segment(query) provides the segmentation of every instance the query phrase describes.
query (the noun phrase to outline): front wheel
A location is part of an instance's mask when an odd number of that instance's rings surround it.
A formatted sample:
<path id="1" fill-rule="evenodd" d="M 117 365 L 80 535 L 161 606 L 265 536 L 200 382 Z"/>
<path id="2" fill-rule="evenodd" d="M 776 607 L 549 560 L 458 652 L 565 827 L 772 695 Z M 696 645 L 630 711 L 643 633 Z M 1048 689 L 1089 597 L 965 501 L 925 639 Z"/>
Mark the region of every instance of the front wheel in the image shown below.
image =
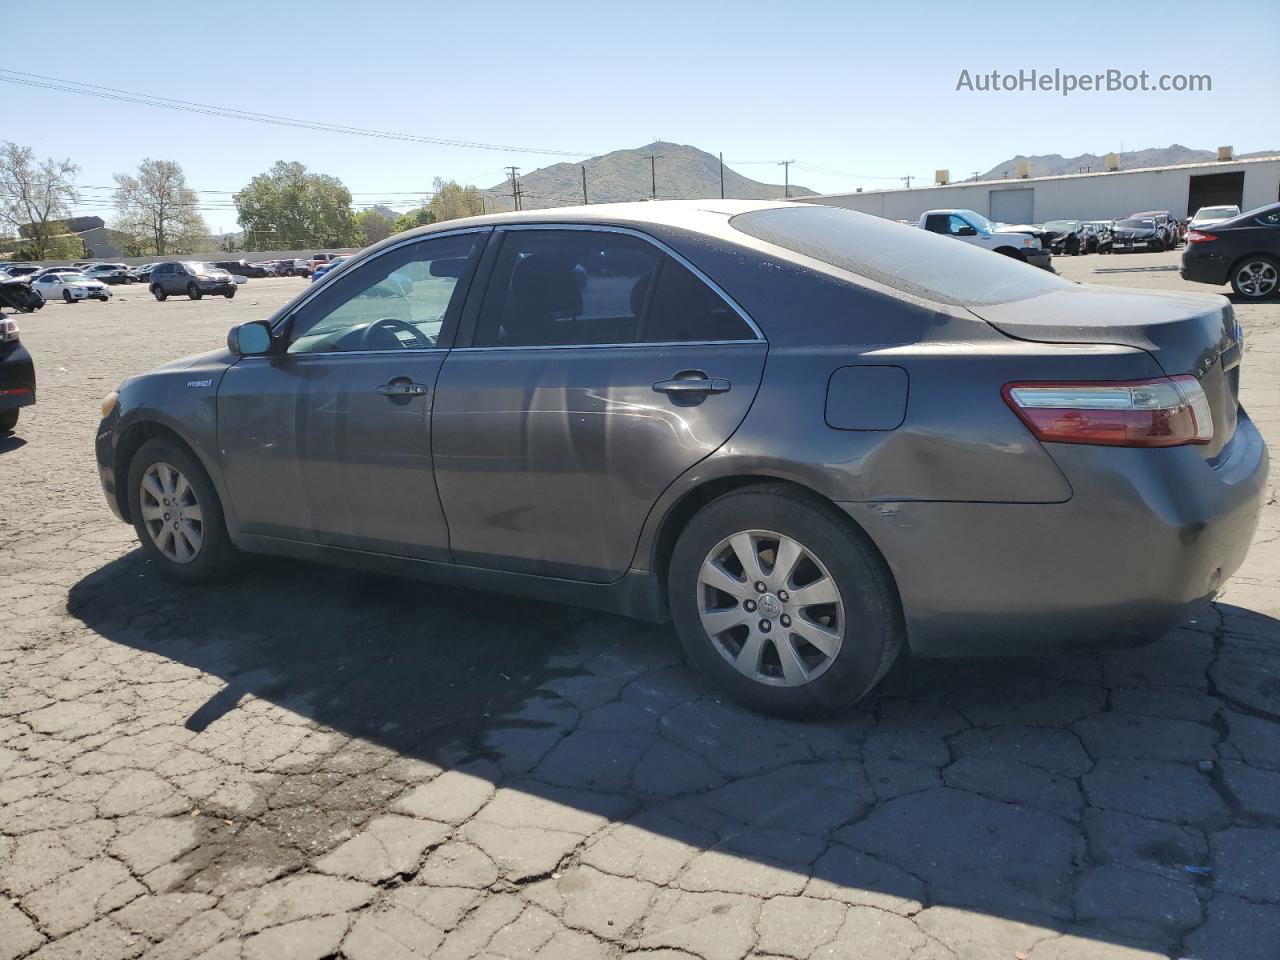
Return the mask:
<path id="1" fill-rule="evenodd" d="M 1275 293 L 1280 283 L 1280 264 L 1275 259 L 1262 255 L 1255 255 L 1246 258 L 1233 268 L 1231 276 L 1231 284 L 1234 291 L 1238 296 L 1251 300 L 1261 300 Z"/>
<path id="2" fill-rule="evenodd" d="M 167 294 L 159 284 L 157 284 L 152 286 L 152 292 L 156 300 L 162 302 L 166 300 Z"/>
<path id="3" fill-rule="evenodd" d="M 792 718 L 812 718 L 831 714 L 852 705 L 878 682 L 899 653 L 905 632 L 893 583 L 885 564 L 863 533 L 831 505 L 784 486 L 755 486 L 720 497 L 699 511 L 682 532 L 673 551 L 668 577 L 668 599 L 676 630 L 693 664 L 742 705 L 762 712 Z"/>
<path id="4" fill-rule="evenodd" d="M 64 302 L 71 303 L 75 302 L 75 299 L 72 295 L 69 290 L 64 290 L 63 295 Z"/>
<path id="5" fill-rule="evenodd" d="M 234 287 L 225 292 L 224 295 L 227 299 L 232 299 L 236 295 L 236 291 Z"/>
<path id="6" fill-rule="evenodd" d="M 192 282 L 187 285 L 187 293 L 190 300 L 198 300 L 202 298 L 202 293 L 199 287 L 196 283 Z"/>
<path id="7" fill-rule="evenodd" d="M 130 463 L 128 484 L 130 515 L 146 556 L 166 577 L 188 583 L 208 582 L 224 574 L 236 554 L 227 534 L 219 499 L 211 481 L 198 461 L 186 450 L 174 441 L 159 437 L 145 442 Z"/>
<path id="8" fill-rule="evenodd" d="M 16 409 L 0 412 L 0 434 L 6 434 L 14 430 L 18 422 L 20 410 Z"/>

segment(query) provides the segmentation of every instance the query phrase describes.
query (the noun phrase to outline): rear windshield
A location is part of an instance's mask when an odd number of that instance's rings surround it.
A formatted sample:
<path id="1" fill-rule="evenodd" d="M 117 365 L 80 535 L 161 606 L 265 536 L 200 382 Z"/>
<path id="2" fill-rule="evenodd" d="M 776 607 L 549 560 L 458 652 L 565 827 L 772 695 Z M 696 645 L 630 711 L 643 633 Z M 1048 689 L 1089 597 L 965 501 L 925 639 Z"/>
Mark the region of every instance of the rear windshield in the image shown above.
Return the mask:
<path id="1" fill-rule="evenodd" d="M 984 305 L 1021 300 L 1069 286 L 1068 282 L 1046 271 L 946 236 L 841 208 L 815 205 L 761 210 L 735 216 L 729 221 L 734 228 L 758 239 L 813 258 L 900 291 L 942 303 L 961 306 Z"/>

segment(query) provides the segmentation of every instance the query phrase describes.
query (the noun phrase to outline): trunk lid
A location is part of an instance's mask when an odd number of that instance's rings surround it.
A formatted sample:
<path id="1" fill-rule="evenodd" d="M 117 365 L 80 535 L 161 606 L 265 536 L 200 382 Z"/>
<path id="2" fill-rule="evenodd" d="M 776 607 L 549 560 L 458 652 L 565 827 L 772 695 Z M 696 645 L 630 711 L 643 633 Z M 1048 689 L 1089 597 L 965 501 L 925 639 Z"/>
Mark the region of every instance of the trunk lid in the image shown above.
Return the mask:
<path id="1" fill-rule="evenodd" d="M 1235 433 L 1238 413 L 1239 366 L 1242 349 L 1241 335 L 1231 304 L 1220 296 L 1077 286 L 1014 302 L 968 308 L 1007 337 L 1036 342 L 1074 344 L 1109 344 L 1136 347 L 1149 353 L 1166 375 L 1192 374 L 1198 378 L 1207 395 L 1214 419 L 1214 439 L 1199 448 L 1206 459 L 1216 459 Z"/>

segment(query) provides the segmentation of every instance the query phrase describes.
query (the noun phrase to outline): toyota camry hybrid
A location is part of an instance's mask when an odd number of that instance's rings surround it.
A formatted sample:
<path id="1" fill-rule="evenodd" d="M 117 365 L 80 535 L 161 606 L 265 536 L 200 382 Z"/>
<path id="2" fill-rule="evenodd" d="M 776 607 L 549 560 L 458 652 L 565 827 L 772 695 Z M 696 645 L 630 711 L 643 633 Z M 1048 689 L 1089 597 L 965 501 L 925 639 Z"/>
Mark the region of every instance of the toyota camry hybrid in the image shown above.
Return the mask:
<path id="1" fill-rule="evenodd" d="M 1222 296 L 1092 288 L 922 230 L 834 207 L 784 202 L 676 201 L 533 211 L 446 222 L 394 236 L 352 257 L 269 319 L 232 328 L 225 348 L 132 377 L 106 398 L 95 450 L 109 506 L 136 528 L 145 554 L 163 574 L 191 583 L 222 574 L 238 551 L 320 560 L 578 604 L 673 624 L 692 662 L 741 702 L 766 712 L 807 717 L 846 707 L 874 686 L 904 646 L 918 657 L 1043 651 L 1153 640 L 1178 623 L 1191 603 L 1214 593 L 1243 560 L 1257 522 L 1269 461 L 1261 436 L 1237 400 L 1243 334 Z"/>

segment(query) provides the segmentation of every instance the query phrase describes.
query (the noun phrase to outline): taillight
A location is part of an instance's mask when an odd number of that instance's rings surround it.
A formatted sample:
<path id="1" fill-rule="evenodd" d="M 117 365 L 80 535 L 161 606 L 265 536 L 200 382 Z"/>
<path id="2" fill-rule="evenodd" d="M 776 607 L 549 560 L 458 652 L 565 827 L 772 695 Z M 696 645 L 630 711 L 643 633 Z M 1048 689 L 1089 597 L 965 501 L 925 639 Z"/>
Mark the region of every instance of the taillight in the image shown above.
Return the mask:
<path id="1" fill-rule="evenodd" d="M 1189 230 L 1185 236 L 1186 243 L 1196 243 L 1213 241 L 1217 239 L 1216 235 L 1198 230 Z"/>
<path id="2" fill-rule="evenodd" d="M 1209 443 L 1213 437 L 1213 420 L 1207 396 L 1195 376 L 1184 375 L 1135 381 L 1044 383 L 1040 382 L 1010 383 L 1002 389 L 1006 402 L 1040 441 L 1140 447 L 1156 447 Z"/>
<path id="3" fill-rule="evenodd" d="M 19 328 L 17 322 L 12 320 L 0 319 L 0 343 L 18 342 L 19 338 Z"/>

